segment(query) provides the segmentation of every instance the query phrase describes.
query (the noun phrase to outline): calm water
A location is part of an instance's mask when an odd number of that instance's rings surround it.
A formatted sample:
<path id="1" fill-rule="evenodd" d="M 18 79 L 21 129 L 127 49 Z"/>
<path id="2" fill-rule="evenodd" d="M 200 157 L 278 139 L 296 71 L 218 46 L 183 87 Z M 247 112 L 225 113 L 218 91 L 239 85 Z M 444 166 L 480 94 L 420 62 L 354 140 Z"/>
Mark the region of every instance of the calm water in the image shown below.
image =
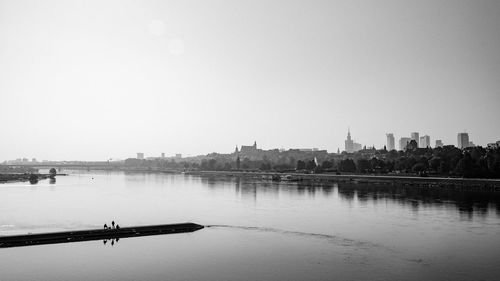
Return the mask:
<path id="1" fill-rule="evenodd" d="M 35 185 L 24 183 L 0 184 L 0 235 L 73 229 L 98 228 L 114 219 L 120 226 L 189 222 L 211 226 L 193 233 L 121 239 L 113 245 L 99 241 L 0 249 L 0 280 L 367 280 L 500 280 L 500 198 L 499 194 L 443 192 L 409 188 L 374 185 L 308 185 L 292 183 L 279 183 L 231 177 L 207 177 L 155 174 L 82 172 L 72 171 L 69 177 L 59 177 L 54 185 L 44 180 Z"/>

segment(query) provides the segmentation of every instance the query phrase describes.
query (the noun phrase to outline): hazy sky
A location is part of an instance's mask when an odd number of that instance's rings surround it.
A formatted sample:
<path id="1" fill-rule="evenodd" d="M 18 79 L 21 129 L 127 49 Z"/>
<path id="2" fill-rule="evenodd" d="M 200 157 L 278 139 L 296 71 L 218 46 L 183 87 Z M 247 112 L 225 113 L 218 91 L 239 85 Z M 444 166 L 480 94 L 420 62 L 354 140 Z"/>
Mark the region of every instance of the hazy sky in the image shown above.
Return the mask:
<path id="1" fill-rule="evenodd" d="M 441 138 L 445 144 L 456 144 L 457 132 L 467 130 L 476 145 L 500 140 L 500 1 L 304 1 L 0 1 L 0 161 L 21 157 L 60 160 L 98 160 L 134 157 L 136 152 L 144 152 L 148 156 L 179 153 L 191 155 L 232 151 L 236 145 L 257 143 L 262 149 L 316 147 L 333 151 L 343 147 L 348 125 L 356 142 L 379 147 L 385 144 L 385 132 L 394 132 L 396 140 L 415 131 L 431 135 L 431 142 Z"/>

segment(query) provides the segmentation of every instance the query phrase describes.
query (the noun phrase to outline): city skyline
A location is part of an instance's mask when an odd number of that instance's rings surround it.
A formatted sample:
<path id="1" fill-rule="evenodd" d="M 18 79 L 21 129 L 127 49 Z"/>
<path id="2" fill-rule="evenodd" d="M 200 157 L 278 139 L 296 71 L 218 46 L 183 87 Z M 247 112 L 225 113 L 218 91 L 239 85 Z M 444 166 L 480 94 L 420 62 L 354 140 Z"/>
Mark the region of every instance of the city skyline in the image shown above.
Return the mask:
<path id="1" fill-rule="evenodd" d="M 471 136 L 466 132 L 461 132 L 457 133 L 457 140 L 453 143 L 442 142 L 442 139 L 435 139 L 435 143 L 433 146 L 431 136 L 427 135 L 419 136 L 419 132 L 413 131 L 406 136 L 403 135 L 398 138 L 396 134 L 390 133 L 385 134 L 386 139 L 384 143 L 379 146 L 360 143 L 356 143 L 354 138 L 352 138 L 349 126 L 347 133 L 347 138 L 343 141 L 345 146 L 330 150 L 325 148 L 312 146 L 294 147 L 287 147 L 283 146 L 277 147 L 264 147 L 263 150 L 274 150 L 272 149 L 285 150 L 293 149 L 302 150 L 325 150 L 329 153 L 347 152 L 351 153 L 361 149 L 374 147 L 377 149 L 387 148 L 391 137 L 393 144 L 395 150 L 404 150 L 404 148 L 412 139 L 411 135 L 418 136 L 417 147 L 423 148 L 427 147 L 433 148 L 440 146 L 452 145 L 459 148 L 463 148 L 471 146 L 479 146 L 486 147 L 490 143 L 499 143 L 500 137 L 496 140 L 492 140 L 483 145 L 479 144 L 473 142 Z M 7 161 L 39 162 L 44 161 L 77 161 L 79 160 L 86 161 L 118 160 L 123 160 L 129 158 L 145 159 L 152 158 L 171 158 L 190 157 L 207 155 L 213 153 L 229 154 L 235 151 L 233 146 L 233 150 L 213 151 L 199 154 L 181 153 L 177 152 L 171 153 L 166 153 L 162 151 L 149 153 L 141 152 L 131 152 L 124 156 L 107 157 L 100 159 L 56 159 L 46 158 L 42 159 L 30 156 L 24 156 L 7 159 L 0 159 L 0 162 Z M 236 144 L 236 151 L 248 146 L 244 144 Z M 424 147 L 421 140 L 425 138 L 430 138 L 424 143 L 429 144 Z M 256 148 L 257 141 L 254 141 L 252 147 Z M 345 149 L 350 145 L 352 149 Z"/>
<path id="2" fill-rule="evenodd" d="M 195 155 L 217 152 L 230 152 L 236 143 L 257 140 L 264 148 L 297 147 L 316 147 L 333 151 L 343 148 L 347 127 L 351 127 L 353 138 L 363 145 L 381 147 L 386 143 L 385 133 L 389 130 L 398 138 L 416 130 L 446 143 L 456 143 L 456 133 L 467 129 L 476 144 L 483 145 L 498 138 L 500 133 L 495 120 L 500 120 L 500 33 L 499 2 L 446 1 L 438 5 L 433 1 L 367 1 L 362 5 L 350 1 L 298 2 L 270 1 L 263 7 L 263 3 L 223 1 L 212 3 L 197 0 L 188 2 L 98 2 L 55 1 L 42 4 L 36 1 L 0 1 L 0 118 L 3 122 L 0 143 L 0 159 L 13 159 L 24 155 L 41 159 L 78 159 L 87 160 L 125 157 L 142 150 L 146 155 L 181 153 Z"/>

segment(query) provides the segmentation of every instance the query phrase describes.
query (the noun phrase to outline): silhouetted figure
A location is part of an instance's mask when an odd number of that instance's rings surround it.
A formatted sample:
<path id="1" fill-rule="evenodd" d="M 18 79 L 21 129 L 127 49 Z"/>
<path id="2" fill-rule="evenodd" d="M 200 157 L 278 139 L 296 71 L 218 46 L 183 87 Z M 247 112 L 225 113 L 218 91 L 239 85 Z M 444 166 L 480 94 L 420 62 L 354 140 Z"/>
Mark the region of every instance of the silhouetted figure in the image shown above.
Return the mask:
<path id="1" fill-rule="evenodd" d="M 108 228 L 107 224 L 104 224 L 104 229 L 108 229 Z"/>
<path id="2" fill-rule="evenodd" d="M 104 239 L 103 242 L 104 245 L 106 245 L 107 241 L 107 239 Z"/>
<path id="3" fill-rule="evenodd" d="M 119 240 L 119 238 L 116 238 L 116 244 Z M 117 227 L 118 227 L 118 226 L 117 225 Z"/>
<path id="4" fill-rule="evenodd" d="M 118 231 L 120 228 L 120 227 L 117 223 L 116 228 Z"/>
<path id="5" fill-rule="evenodd" d="M 112 223 L 112 228 L 115 228 L 115 222 L 113 220 L 112 222 L 111 225 Z"/>
<path id="6" fill-rule="evenodd" d="M 114 246 L 114 240 L 112 238 L 111 243 L 111 245 Z"/>

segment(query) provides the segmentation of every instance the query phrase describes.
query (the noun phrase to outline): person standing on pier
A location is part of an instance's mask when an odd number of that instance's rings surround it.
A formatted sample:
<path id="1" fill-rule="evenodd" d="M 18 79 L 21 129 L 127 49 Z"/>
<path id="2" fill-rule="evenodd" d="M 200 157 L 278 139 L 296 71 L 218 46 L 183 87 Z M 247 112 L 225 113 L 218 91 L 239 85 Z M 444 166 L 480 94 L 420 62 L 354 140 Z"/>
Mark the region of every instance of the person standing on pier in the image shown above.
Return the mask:
<path id="1" fill-rule="evenodd" d="M 111 222 L 112 225 L 113 230 L 115 227 L 115 222 L 113 220 L 112 223 Z"/>
<path id="2" fill-rule="evenodd" d="M 104 229 L 108 229 L 108 228 L 107 224 L 104 224 Z"/>

